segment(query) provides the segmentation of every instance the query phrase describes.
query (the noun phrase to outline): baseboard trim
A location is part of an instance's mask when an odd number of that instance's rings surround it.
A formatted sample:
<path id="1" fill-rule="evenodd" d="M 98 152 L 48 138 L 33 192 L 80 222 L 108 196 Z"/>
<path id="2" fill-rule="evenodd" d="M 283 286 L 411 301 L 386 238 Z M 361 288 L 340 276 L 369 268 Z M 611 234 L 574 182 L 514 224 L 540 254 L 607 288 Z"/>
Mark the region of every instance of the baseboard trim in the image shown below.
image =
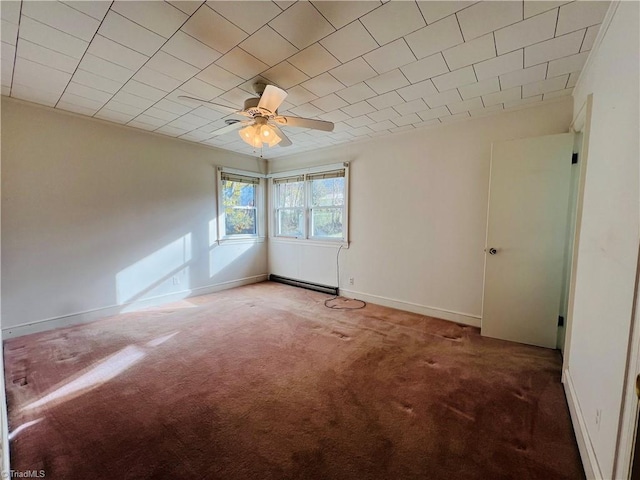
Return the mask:
<path id="1" fill-rule="evenodd" d="M 128 307 L 135 307 L 135 310 L 159 305 L 192 297 L 208 294 L 241 286 L 267 281 L 268 274 L 261 274 L 235 280 L 204 286 L 149 298 L 145 300 L 114 305 L 35 321 L 8 327 L 2 329 L 2 338 L 12 338 L 30 334 L 94 321 L 103 318 L 121 313 Z"/>
<path id="2" fill-rule="evenodd" d="M 585 419 L 580 406 L 572 379 L 568 368 L 563 371 L 562 380 L 573 426 L 584 470 L 587 479 L 603 480 L 603 478 L 592 443 L 591 442 L 587 428 Z"/>
<path id="3" fill-rule="evenodd" d="M 4 370 L 2 333 L 0 331 L 0 372 L 3 372 L 0 376 L 0 386 L 1 390 L 0 401 L 0 416 L 1 438 L 0 478 L 10 478 L 7 476 L 10 472 L 9 436 L 8 417 L 8 410 L 5 386 L 4 374 Z"/>
<path id="4" fill-rule="evenodd" d="M 367 302 L 411 312 L 454 322 L 479 328 L 481 325 L 481 318 L 479 316 L 432 307 L 396 299 L 349 290 L 340 288 L 340 295 L 351 298 L 356 298 Z"/>

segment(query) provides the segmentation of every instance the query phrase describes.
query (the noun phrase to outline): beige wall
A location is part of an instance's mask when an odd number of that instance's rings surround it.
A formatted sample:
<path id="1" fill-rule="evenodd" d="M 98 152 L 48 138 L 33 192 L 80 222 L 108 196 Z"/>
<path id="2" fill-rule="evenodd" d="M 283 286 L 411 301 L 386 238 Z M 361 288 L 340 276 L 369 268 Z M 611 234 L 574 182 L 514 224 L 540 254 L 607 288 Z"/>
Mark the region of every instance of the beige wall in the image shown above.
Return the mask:
<path id="1" fill-rule="evenodd" d="M 52 319 L 49 326 L 90 319 L 140 306 L 206 292 L 215 286 L 267 274 L 266 243 L 215 244 L 216 195 L 215 164 L 253 171 L 264 169 L 263 161 L 174 139 L 63 113 L 2 97 L 2 325 L 5 335 L 16 334 L 16 326 Z"/>
<path id="2" fill-rule="evenodd" d="M 558 102 L 420 131 L 414 131 L 364 142 L 336 147 L 309 154 L 301 154 L 270 162 L 270 171 L 275 172 L 313 164 L 350 161 L 350 248 L 340 253 L 340 287 L 345 294 L 405 309 L 478 325 L 481 310 L 491 142 L 496 141 L 567 132 L 571 121 L 571 98 Z M 332 285 L 336 284 L 336 247 L 313 246 L 270 239 L 269 272 L 304 280 Z M 348 277 L 354 277 L 354 286 L 348 285 Z"/>
<path id="3" fill-rule="evenodd" d="M 593 93 L 593 109 L 589 143 L 582 219 L 578 252 L 573 319 L 569 355 L 566 362 L 576 397 L 595 456 L 596 468 L 604 478 L 613 478 L 614 459 L 620 414 L 631 321 L 640 225 L 639 150 L 638 140 L 639 124 L 639 3 L 621 1 L 599 48 L 595 48 L 574 92 L 574 112 L 577 116 L 588 95 Z M 601 422 L 596 423 L 596 413 L 601 410 Z M 624 472 L 618 472 L 615 478 L 625 478 Z"/>

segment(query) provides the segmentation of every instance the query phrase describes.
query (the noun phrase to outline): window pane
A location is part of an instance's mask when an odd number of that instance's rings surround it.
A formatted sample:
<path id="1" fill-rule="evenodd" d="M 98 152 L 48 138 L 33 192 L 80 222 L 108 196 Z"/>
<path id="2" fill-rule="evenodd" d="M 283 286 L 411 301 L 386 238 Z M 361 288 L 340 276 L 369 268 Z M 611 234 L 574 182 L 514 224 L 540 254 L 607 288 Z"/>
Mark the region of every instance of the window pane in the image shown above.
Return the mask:
<path id="1" fill-rule="evenodd" d="M 345 178 L 339 178 L 321 179 L 311 181 L 311 202 L 312 206 L 340 206 L 344 205 Z"/>
<path id="2" fill-rule="evenodd" d="M 312 236 L 317 237 L 339 238 L 343 238 L 343 208 L 326 208 L 318 207 L 312 209 Z"/>
<path id="3" fill-rule="evenodd" d="M 290 183 L 284 183 L 278 184 L 277 188 L 278 192 L 277 197 L 277 206 L 282 208 L 297 207 L 304 207 L 304 182 L 292 182 Z"/>
<path id="4" fill-rule="evenodd" d="M 241 182 L 224 180 L 222 183 L 223 187 L 223 200 L 224 206 L 255 206 L 256 190 L 256 185 Z"/>
<path id="5" fill-rule="evenodd" d="M 228 235 L 256 234 L 256 209 L 253 207 L 237 207 L 227 206 L 225 209 L 225 234 Z"/>
<path id="6" fill-rule="evenodd" d="M 277 211 L 278 219 L 277 218 L 278 230 L 277 235 L 301 237 L 304 235 L 304 213 L 303 209 L 281 209 Z"/>

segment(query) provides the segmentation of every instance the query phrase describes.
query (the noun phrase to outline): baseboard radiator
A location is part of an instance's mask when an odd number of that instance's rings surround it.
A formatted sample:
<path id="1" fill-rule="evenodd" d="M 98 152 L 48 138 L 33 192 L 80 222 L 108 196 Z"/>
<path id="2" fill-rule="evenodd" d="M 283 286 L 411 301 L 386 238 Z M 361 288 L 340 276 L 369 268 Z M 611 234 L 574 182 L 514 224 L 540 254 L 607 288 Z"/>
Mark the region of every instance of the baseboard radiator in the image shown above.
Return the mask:
<path id="1" fill-rule="evenodd" d="M 271 281 L 285 284 L 298 287 L 329 294 L 337 296 L 338 294 L 338 287 L 329 286 L 300 280 L 293 279 L 272 274 L 269 274 L 269 280 Z"/>

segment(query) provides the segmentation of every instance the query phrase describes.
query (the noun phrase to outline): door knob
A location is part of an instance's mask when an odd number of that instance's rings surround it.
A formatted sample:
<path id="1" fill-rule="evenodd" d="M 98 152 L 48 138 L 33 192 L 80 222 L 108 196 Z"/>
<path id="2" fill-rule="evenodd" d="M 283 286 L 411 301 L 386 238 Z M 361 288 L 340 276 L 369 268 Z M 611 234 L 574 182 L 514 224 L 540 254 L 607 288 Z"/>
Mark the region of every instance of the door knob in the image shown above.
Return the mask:
<path id="1" fill-rule="evenodd" d="M 490 248 L 489 250 L 489 254 L 491 255 L 495 255 L 497 253 L 497 249 L 495 248 Z"/>

